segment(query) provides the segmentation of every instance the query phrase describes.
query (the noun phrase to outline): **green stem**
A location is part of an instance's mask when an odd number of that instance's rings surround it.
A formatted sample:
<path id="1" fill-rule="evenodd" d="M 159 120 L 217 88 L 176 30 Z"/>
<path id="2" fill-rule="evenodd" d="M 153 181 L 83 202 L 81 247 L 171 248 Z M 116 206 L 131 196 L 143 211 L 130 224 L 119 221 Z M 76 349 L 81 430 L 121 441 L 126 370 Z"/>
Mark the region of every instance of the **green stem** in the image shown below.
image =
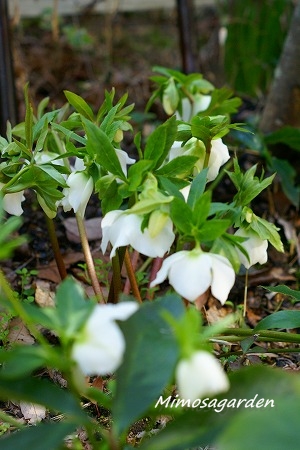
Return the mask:
<path id="1" fill-rule="evenodd" d="M 259 354 L 263 355 L 272 353 L 276 354 L 295 353 L 299 353 L 299 348 L 285 348 L 275 349 L 271 348 L 273 349 L 267 349 L 264 351 L 260 352 L 254 349 L 250 349 L 245 353 L 248 354 Z M 241 356 L 246 354 L 241 350 L 237 351 L 220 353 L 218 356 L 220 358 L 224 357 L 226 358 L 230 356 Z"/>
<path id="2" fill-rule="evenodd" d="M 55 229 L 54 221 L 51 219 L 45 214 L 45 217 L 48 231 L 52 248 L 54 256 L 60 276 L 62 280 L 66 278 L 67 277 L 67 273 L 63 258 L 61 253 Z"/>
<path id="3" fill-rule="evenodd" d="M 10 181 L 6 183 L 5 188 L 6 189 L 2 189 L 3 194 L 9 193 L 11 192 L 7 192 L 7 188 L 8 188 L 15 183 L 16 180 L 27 171 L 28 171 L 30 167 L 31 166 L 27 165 L 16 174 Z M 22 190 L 21 188 L 20 190 Z"/>
<path id="4" fill-rule="evenodd" d="M 244 298 L 243 313 L 243 317 L 245 317 L 247 313 L 247 300 L 248 284 L 248 269 L 246 269 L 245 278 L 244 296 Z"/>
<path id="5" fill-rule="evenodd" d="M 105 303 L 100 284 L 99 285 L 98 279 L 96 273 L 94 262 L 91 254 L 90 247 L 88 241 L 83 217 L 76 213 L 76 217 L 78 229 L 81 241 L 83 251 L 87 268 L 93 289 L 97 298 L 100 303 Z"/>
<path id="6" fill-rule="evenodd" d="M 126 247 L 124 259 L 126 269 L 130 283 L 133 295 L 137 299 L 139 303 L 142 303 L 142 301 L 139 289 L 135 275 L 133 268 L 128 250 Z"/>
<path id="7" fill-rule="evenodd" d="M 300 343 L 300 335 L 292 333 L 283 332 L 266 330 L 260 330 L 256 331 L 252 329 L 234 328 L 229 328 L 224 330 L 218 336 L 214 336 L 218 339 L 223 339 L 228 341 L 232 338 L 235 340 L 241 340 L 245 337 L 257 336 L 257 341 L 259 341 L 263 338 L 269 339 L 273 341 L 279 342 L 283 342 Z"/>

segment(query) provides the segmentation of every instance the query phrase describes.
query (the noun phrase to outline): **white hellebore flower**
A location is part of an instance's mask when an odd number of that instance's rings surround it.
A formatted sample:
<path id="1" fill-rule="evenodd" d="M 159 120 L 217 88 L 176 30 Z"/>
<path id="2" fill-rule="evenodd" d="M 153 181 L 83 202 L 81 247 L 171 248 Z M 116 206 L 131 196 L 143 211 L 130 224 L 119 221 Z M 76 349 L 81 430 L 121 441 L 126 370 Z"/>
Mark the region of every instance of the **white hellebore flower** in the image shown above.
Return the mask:
<path id="1" fill-rule="evenodd" d="M 239 249 L 237 249 L 239 257 L 241 264 L 243 264 L 246 269 L 248 269 L 253 265 L 257 264 L 257 263 L 261 264 L 265 264 L 267 262 L 268 258 L 267 250 L 268 246 L 268 241 L 260 238 L 255 232 L 245 230 L 241 228 L 236 231 L 235 235 L 238 236 L 248 238 L 243 242 L 241 244 L 248 254 L 249 260 L 246 257 Z"/>
<path id="2" fill-rule="evenodd" d="M 190 358 L 181 360 L 177 366 L 175 376 L 179 394 L 181 398 L 188 399 L 192 402 L 199 398 L 201 399 L 205 396 L 215 395 L 222 392 L 226 392 L 229 388 L 229 381 L 219 361 L 210 353 L 206 351 L 196 351 Z"/>
<path id="3" fill-rule="evenodd" d="M 122 170 L 125 176 L 127 176 L 127 165 L 130 165 L 135 163 L 135 159 L 129 157 L 127 153 L 123 150 L 119 149 L 115 149 L 117 157 L 118 157 Z"/>
<path id="4" fill-rule="evenodd" d="M 63 189 L 64 198 L 60 202 L 65 212 L 70 211 L 72 208 L 76 214 L 77 212 L 83 219 L 85 212 L 86 206 L 92 194 L 94 185 L 92 177 L 83 172 L 72 172 L 67 179 L 68 188 Z"/>
<path id="5" fill-rule="evenodd" d="M 14 193 L 9 193 L 4 195 L 2 202 L 3 209 L 8 213 L 12 215 L 18 216 L 22 215 L 23 211 L 21 204 L 25 199 L 24 192 L 24 190 Z M 0 191 L 5 184 L 1 183 L 0 183 Z"/>
<path id="6" fill-rule="evenodd" d="M 169 250 L 175 238 L 173 231 L 173 225 L 171 219 L 167 216 L 162 227 L 153 236 L 148 228 L 141 230 L 143 216 L 121 210 L 115 210 L 107 213 L 102 220 L 101 224 L 103 237 L 102 238 L 101 249 L 103 253 L 105 253 L 109 241 L 113 247 L 110 255 L 111 259 L 116 254 L 116 250 L 118 247 L 130 245 L 136 250 L 146 256 L 153 257 L 163 257 L 165 253 Z"/>
<path id="7" fill-rule="evenodd" d="M 170 285 L 174 288 L 176 292 L 189 301 L 193 302 L 211 286 L 211 294 L 223 304 L 226 302 L 229 293 L 235 281 L 235 272 L 227 258 L 217 254 L 201 252 L 203 251 L 196 248 L 191 251 L 184 250 L 173 254 L 165 259 L 160 270 L 159 270 L 155 279 L 150 285 L 151 288 L 161 283 L 168 277 Z"/>
<path id="8" fill-rule="evenodd" d="M 196 156 L 199 158 L 195 166 L 197 171 L 199 172 L 203 169 L 206 153 L 204 144 L 201 141 L 194 137 L 190 138 L 182 148 L 181 142 L 177 141 L 174 142 L 170 150 L 169 157 L 169 161 L 179 156 L 185 155 L 189 155 Z M 209 182 L 214 180 L 217 176 L 222 165 L 228 161 L 230 157 L 228 147 L 223 143 L 222 139 L 213 139 L 211 142 L 211 146 L 210 155 L 208 163 L 208 167 L 207 180 Z"/>
<path id="9" fill-rule="evenodd" d="M 96 305 L 88 319 L 78 339 L 75 343 L 72 350 L 72 357 L 85 375 L 106 375 L 114 371 L 121 365 L 125 348 L 125 340 L 120 328 L 115 320 L 127 320 L 138 308 L 138 304 L 134 302 L 122 302 L 124 303 L 114 304 Z"/>
<path id="10" fill-rule="evenodd" d="M 204 111 L 207 109 L 211 101 L 211 96 L 198 93 L 194 95 L 194 100 L 193 105 L 188 98 L 183 98 L 182 101 L 182 113 L 181 116 L 177 110 L 176 112 L 176 118 L 183 121 L 188 122 L 199 112 Z"/>
<path id="11" fill-rule="evenodd" d="M 230 158 L 228 147 L 223 143 L 222 139 L 213 139 L 211 142 L 211 151 L 209 160 L 208 164 L 208 168 L 209 168 L 207 177 L 208 181 L 214 180 L 217 176 L 222 165 L 224 165 Z"/>

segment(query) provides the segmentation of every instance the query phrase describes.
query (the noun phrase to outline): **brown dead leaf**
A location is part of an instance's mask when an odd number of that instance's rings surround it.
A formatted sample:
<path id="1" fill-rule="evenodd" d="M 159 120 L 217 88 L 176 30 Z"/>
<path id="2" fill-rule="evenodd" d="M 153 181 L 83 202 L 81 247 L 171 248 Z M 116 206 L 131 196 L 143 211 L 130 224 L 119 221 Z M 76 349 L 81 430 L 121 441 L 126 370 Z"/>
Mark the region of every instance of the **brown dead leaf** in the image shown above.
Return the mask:
<path id="1" fill-rule="evenodd" d="M 49 282 L 42 280 L 38 280 L 36 281 L 35 302 L 41 307 L 54 307 L 55 305 L 54 299 L 55 295 L 54 292 L 51 291 Z"/>
<path id="2" fill-rule="evenodd" d="M 101 222 L 102 218 L 95 217 L 84 221 L 88 240 L 91 241 L 100 240 L 102 236 L 101 226 Z M 79 243 L 81 242 L 78 230 L 76 218 L 71 217 L 64 220 L 63 224 L 65 228 L 67 237 L 70 242 Z"/>
<path id="3" fill-rule="evenodd" d="M 39 422 L 45 418 L 46 414 L 46 409 L 44 406 L 31 403 L 24 402 L 20 402 L 20 408 L 25 420 L 31 424 L 34 424 Z"/>
<path id="4" fill-rule="evenodd" d="M 219 308 L 215 305 L 211 305 L 206 311 L 206 317 L 209 324 L 211 324 L 218 323 L 220 320 L 228 315 L 228 312 L 226 308 Z"/>
<path id="5" fill-rule="evenodd" d="M 20 343 L 29 345 L 33 345 L 35 341 L 26 327 L 20 318 L 17 317 L 12 319 L 9 325 L 9 329 L 8 340 L 11 343 Z"/>

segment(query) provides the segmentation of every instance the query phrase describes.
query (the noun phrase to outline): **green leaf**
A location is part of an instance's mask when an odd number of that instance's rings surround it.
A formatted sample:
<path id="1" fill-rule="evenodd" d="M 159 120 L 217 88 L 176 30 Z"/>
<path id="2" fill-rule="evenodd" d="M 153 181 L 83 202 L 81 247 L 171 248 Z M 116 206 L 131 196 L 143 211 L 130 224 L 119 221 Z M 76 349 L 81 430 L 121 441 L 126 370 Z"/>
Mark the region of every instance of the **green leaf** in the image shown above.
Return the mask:
<path id="1" fill-rule="evenodd" d="M 272 133 L 265 136 L 264 139 L 266 144 L 269 145 L 280 143 L 287 145 L 292 148 L 296 150 L 300 151 L 300 129 L 298 128 L 293 127 L 289 126 L 286 126 Z"/>
<path id="2" fill-rule="evenodd" d="M 212 398 L 201 399 L 200 405 L 196 408 L 188 408 L 180 413 L 179 407 L 165 408 L 166 404 L 156 408 L 158 415 L 175 415 L 175 420 L 169 422 L 166 427 L 151 439 L 144 438 L 139 450 L 185 450 L 193 448 L 214 448 L 222 450 L 249 450 L 266 448 L 279 450 L 287 448 L 297 450 L 300 437 L 298 422 L 300 411 L 300 379 L 292 374 L 267 367 L 256 366 L 236 371 L 229 375 L 231 388 L 226 394 Z"/>
<path id="3" fill-rule="evenodd" d="M 279 311 L 272 314 L 263 319 L 258 323 L 254 329 L 255 332 L 261 330 L 266 330 L 276 328 L 282 328 L 286 329 L 291 328 L 300 328 L 300 311 L 294 310 L 289 310 L 285 311 Z"/>
<path id="4" fill-rule="evenodd" d="M 86 415 L 82 410 L 79 401 L 68 391 L 62 389 L 57 385 L 55 385 L 46 380 L 40 379 L 36 377 L 29 377 L 13 380 L 15 379 L 2 379 L 0 371 L 0 398 L 5 401 L 13 399 L 20 401 L 30 402 L 46 406 L 48 408 L 54 411 L 63 413 L 74 420 L 82 421 L 82 423 L 86 423 L 88 419 Z"/>
<path id="5" fill-rule="evenodd" d="M 208 242 L 213 241 L 219 237 L 224 234 L 231 224 L 231 220 L 219 219 L 212 219 L 207 221 L 202 224 L 197 235 L 199 240 Z"/>
<path id="6" fill-rule="evenodd" d="M 177 132 L 177 127 L 176 118 L 177 117 L 173 116 L 164 123 L 155 129 L 153 133 L 149 137 L 147 141 L 144 153 L 144 158 L 149 160 L 153 160 L 155 164 L 155 167 L 159 167 L 164 161 L 172 145 L 175 140 Z"/>
<path id="7" fill-rule="evenodd" d="M 109 172 L 115 175 L 126 182 L 126 178 L 121 167 L 120 163 L 115 150 L 112 144 L 106 134 L 93 123 L 83 118 L 83 123 L 86 131 L 87 139 L 86 149 L 91 156 L 95 157 L 96 162 L 100 164 L 105 169 Z"/>
<path id="8" fill-rule="evenodd" d="M 116 395 L 113 402 L 112 412 L 117 433 L 121 433 L 143 414 L 156 399 L 170 380 L 178 357 L 178 345 L 169 325 L 162 317 L 163 311 L 168 311 L 174 318 L 178 319 L 184 314 L 184 304 L 178 295 L 169 295 L 151 302 L 143 304 L 138 312 L 121 325 L 126 341 L 126 349 L 124 357 L 124 362 L 117 373 Z"/>
<path id="9" fill-rule="evenodd" d="M 6 437 L 0 439 L 0 444 L 1 450 L 14 450 L 18 449 L 27 450 L 57 450 L 62 448 L 63 441 L 65 437 L 73 432 L 79 424 L 64 422 L 57 422 L 55 423 L 43 423 L 33 427 L 32 426 L 13 433 Z"/>
<path id="10" fill-rule="evenodd" d="M 26 145 L 28 150 L 32 150 L 33 142 L 33 112 L 32 107 L 29 100 L 29 95 L 28 82 L 25 86 L 24 91 L 26 109 L 25 118 L 25 135 Z"/>
<path id="11" fill-rule="evenodd" d="M 87 119 L 93 122 L 94 120 L 94 115 L 92 110 L 90 106 L 86 103 L 84 99 L 78 95 L 67 90 L 65 90 L 64 93 L 69 103 L 74 107 L 77 112 Z"/>
<path id="12" fill-rule="evenodd" d="M 211 191 L 207 191 L 199 197 L 197 199 L 194 204 L 193 213 L 193 224 L 197 227 L 198 227 L 205 222 L 208 216 L 210 210 L 211 200 Z"/>
<path id="13" fill-rule="evenodd" d="M 282 188 L 284 192 L 287 197 L 296 208 L 300 207 L 299 206 L 300 193 L 299 186 L 295 186 L 295 178 L 297 174 L 296 170 L 294 168 L 288 161 L 274 157 L 271 157 L 271 169 L 277 172 L 280 179 Z"/>
<path id="14" fill-rule="evenodd" d="M 128 172 L 129 190 L 131 191 L 135 191 L 142 183 L 146 174 L 153 168 L 153 161 L 149 160 L 142 159 L 137 162 L 129 167 Z"/>
<path id="15" fill-rule="evenodd" d="M 15 346 L 12 350 L 8 351 L 3 350 L 0 354 L 0 361 L 5 363 L 1 373 L 1 378 L 11 379 L 18 378 L 26 375 L 30 375 L 32 371 L 36 369 L 46 365 L 47 358 L 43 348 L 29 345 L 23 345 L 21 346 Z"/>
<path id="16" fill-rule="evenodd" d="M 179 177 L 183 178 L 191 174 L 192 171 L 198 158 L 197 156 L 184 155 L 182 156 L 176 157 L 156 171 L 155 174 L 160 175 L 167 177 Z"/>
<path id="17" fill-rule="evenodd" d="M 170 212 L 171 218 L 177 228 L 184 234 L 189 235 L 191 234 L 193 213 L 190 207 L 186 204 L 184 200 L 175 197 L 171 204 Z"/>
<path id="18" fill-rule="evenodd" d="M 60 327 L 59 334 L 62 340 L 64 337 L 65 339 L 72 338 L 80 328 L 86 321 L 94 306 L 93 302 L 86 300 L 82 287 L 71 278 L 67 278 L 58 287 L 56 296 L 57 316 L 60 322 Z"/>
<path id="19" fill-rule="evenodd" d="M 300 303 L 300 291 L 296 290 L 294 290 L 284 285 L 279 285 L 275 287 L 265 286 L 261 286 L 265 289 L 269 290 L 270 292 L 281 293 L 288 296 L 292 297 L 295 301 L 299 301 Z"/>
<path id="20" fill-rule="evenodd" d="M 258 234 L 261 239 L 267 239 L 278 251 L 282 252 L 284 251 L 282 242 L 279 234 L 275 225 L 274 224 L 267 221 L 266 220 L 254 215 L 254 219 L 250 224 L 249 228 L 253 230 Z"/>
<path id="21" fill-rule="evenodd" d="M 208 168 L 201 170 L 199 174 L 194 178 L 192 184 L 191 182 L 191 186 L 187 202 L 189 206 L 193 209 L 197 200 L 204 192 L 206 184 Z"/>

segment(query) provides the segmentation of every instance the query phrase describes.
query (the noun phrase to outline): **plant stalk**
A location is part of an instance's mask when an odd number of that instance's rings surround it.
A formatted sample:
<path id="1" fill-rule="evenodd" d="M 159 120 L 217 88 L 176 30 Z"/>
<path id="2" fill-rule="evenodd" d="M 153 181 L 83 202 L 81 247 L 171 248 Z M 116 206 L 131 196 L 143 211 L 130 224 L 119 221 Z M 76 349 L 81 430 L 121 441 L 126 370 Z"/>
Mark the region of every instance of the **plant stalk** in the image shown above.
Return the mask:
<path id="1" fill-rule="evenodd" d="M 87 267 L 88 272 L 91 282 L 94 291 L 96 296 L 99 303 L 105 303 L 102 291 L 96 273 L 94 262 L 91 254 L 90 247 L 88 241 L 83 217 L 76 213 L 76 217 L 78 229 L 81 241 L 83 251 Z"/>
<path id="2" fill-rule="evenodd" d="M 48 231 L 52 248 L 54 256 L 60 276 L 62 280 L 66 278 L 67 277 L 67 273 L 66 269 L 62 255 L 60 251 L 59 243 L 58 242 L 53 219 L 50 219 L 45 213 L 45 217 Z"/>
<path id="3" fill-rule="evenodd" d="M 132 264 L 129 253 L 128 248 L 126 248 L 124 258 L 125 265 L 128 276 L 130 283 L 133 295 L 137 299 L 139 303 L 142 303 L 142 301 L 139 289 L 137 282 Z"/>

